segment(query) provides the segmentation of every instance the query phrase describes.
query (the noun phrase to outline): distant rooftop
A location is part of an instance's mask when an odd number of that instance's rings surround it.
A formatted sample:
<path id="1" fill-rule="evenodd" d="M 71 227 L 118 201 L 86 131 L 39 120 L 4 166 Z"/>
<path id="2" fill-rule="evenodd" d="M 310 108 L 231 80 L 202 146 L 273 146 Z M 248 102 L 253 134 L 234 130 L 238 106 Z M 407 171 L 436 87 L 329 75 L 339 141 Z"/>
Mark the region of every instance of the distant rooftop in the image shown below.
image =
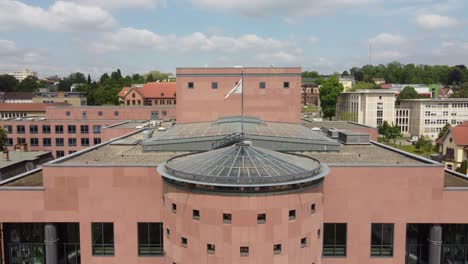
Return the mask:
<path id="1" fill-rule="evenodd" d="M 402 99 L 401 102 L 446 102 L 444 103 L 451 102 L 468 102 L 468 98 L 427 98 L 423 99 Z"/>
<path id="2" fill-rule="evenodd" d="M 27 161 L 31 161 L 36 159 L 44 155 L 50 154 L 50 152 L 44 151 L 10 151 L 9 154 L 9 160 L 6 160 L 2 158 L 0 158 L 0 169 L 23 162 Z"/>
<path id="3" fill-rule="evenodd" d="M 315 121 L 306 119 L 303 123 L 304 126 L 310 128 L 315 128 L 313 127 L 322 128 L 327 128 L 346 129 L 351 129 L 370 128 L 374 128 L 368 126 L 352 122 L 346 121 Z"/>
<path id="4" fill-rule="evenodd" d="M 8 183 L 0 184 L 0 188 L 5 187 L 38 187 L 43 186 L 43 173 L 42 169 L 38 170 L 27 174 L 22 177 L 6 182 Z"/>

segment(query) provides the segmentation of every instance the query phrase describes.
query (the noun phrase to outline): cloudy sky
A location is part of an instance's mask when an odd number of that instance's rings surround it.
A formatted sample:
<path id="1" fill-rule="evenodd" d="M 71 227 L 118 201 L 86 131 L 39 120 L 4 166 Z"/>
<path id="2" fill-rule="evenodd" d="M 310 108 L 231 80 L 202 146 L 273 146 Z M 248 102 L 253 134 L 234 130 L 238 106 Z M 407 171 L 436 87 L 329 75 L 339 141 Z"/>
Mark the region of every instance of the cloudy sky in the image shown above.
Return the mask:
<path id="1" fill-rule="evenodd" d="M 444 64 L 468 64 L 468 1 L 464 0 L 224 0 L 65 0 L 61 1 L 43 0 L 0 0 L 0 70 L 15 70 L 25 68 L 37 71 L 43 77 L 54 74 L 65 75 L 75 71 L 89 73 L 95 78 L 103 72 L 119 68 L 126 74 L 156 70 L 174 72 L 176 67 L 235 66 L 302 66 L 304 70 L 315 70 L 325 73 L 340 71 L 369 63 L 369 45 L 373 47 L 372 64 L 386 63 L 396 60 L 405 63 Z"/>

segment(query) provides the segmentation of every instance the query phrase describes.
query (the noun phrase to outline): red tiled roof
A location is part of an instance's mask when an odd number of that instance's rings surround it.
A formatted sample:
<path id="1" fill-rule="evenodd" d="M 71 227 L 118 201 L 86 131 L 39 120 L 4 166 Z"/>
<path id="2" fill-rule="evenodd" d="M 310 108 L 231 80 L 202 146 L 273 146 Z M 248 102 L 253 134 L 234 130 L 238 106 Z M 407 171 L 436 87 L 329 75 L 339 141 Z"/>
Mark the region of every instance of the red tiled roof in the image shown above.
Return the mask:
<path id="1" fill-rule="evenodd" d="M 382 89 L 389 89 L 393 86 L 390 84 L 382 84 L 380 85 Z"/>
<path id="2" fill-rule="evenodd" d="M 61 106 L 70 105 L 66 103 L 0 103 L 0 112 L 16 112 L 20 111 L 25 112 L 45 112 L 47 107 L 54 106 Z"/>
<path id="3" fill-rule="evenodd" d="M 142 87 L 137 90 L 145 97 L 148 98 L 175 98 L 176 90 L 176 83 L 174 82 L 149 82 L 151 83 L 147 83 Z"/>
<path id="4" fill-rule="evenodd" d="M 450 131 L 454 140 L 456 145 L 468 145 L 468 122 L 465 122 L 457 126 L 451 128 Z"/>
<path id="5" fill-rule="evenodd" d="M 132 87 L 123 87 L 122 89 L 118 94 L 119 97 L 125 97 L 125 96 L 130 89 Z"/>

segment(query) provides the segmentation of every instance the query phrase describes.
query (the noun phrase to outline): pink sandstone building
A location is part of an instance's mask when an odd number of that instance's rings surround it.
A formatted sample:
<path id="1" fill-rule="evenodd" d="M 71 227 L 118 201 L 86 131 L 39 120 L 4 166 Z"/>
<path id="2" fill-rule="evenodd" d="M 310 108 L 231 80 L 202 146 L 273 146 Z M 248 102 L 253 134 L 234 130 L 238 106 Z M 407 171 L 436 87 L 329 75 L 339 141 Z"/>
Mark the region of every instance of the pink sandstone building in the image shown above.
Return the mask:
<path id="1" fill-rule="evenodd" d="M 468 181 L 464 176 L 444 169 L 444 165 L 371 141 L 372 136 L 360 127 L 321 123 L 287 122 L 283 114 L 295 116 L 286 109 L 300 109 L 300 96 L 297 101 L 284 95 L 284 100 L 298 104 L 276 109 L 278 117 L 261 108 L 257 114 L 253 105 L 243 121 L 229 109 L 213 107 L 217 113 L 206 119 L 196 120 L 194 116 L 185 115 L 186 121 L 164 130 L 142 128 L 48 163 L 39 169 L 0 182 L 0 201 L 8 201 L 0 204 L 1 258 L 4 263 L 153 263 L 157 264 L 204 263 L 231 263 L 384 264 L 467 263 L 468 215 L 465 204 L 468 199 Z M 215 106 L 223 97 L 215 99 L 206 94 L 206 101 Z M 199 103 L 193 102 L 194 112 L 199 111 Z M 178 108 L 185 92 L 180 90 Z"/>

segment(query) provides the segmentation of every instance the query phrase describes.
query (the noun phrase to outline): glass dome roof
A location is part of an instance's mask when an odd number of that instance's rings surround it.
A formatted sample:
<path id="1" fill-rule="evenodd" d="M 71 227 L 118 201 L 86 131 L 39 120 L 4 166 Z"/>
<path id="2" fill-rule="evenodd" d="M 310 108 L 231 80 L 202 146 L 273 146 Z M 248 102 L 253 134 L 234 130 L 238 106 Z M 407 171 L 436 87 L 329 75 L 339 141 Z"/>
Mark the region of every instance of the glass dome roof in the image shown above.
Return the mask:
<path id="1" fill-rule="evenodd" d="M 328 170 L 327 166 L 322 166 L 317 160 L 307 157 L 282 153 L 262 148 L 252 146 L 243 143 L 239 143 L 228 147 L 200 153 L 184 155 L 172 158 L 165 163 L 159 166 L 158 170 L 162 176 L 177 181 L 204 185 L 242 187 L 271 186 L 310 182 L 324 177 Z"/>

